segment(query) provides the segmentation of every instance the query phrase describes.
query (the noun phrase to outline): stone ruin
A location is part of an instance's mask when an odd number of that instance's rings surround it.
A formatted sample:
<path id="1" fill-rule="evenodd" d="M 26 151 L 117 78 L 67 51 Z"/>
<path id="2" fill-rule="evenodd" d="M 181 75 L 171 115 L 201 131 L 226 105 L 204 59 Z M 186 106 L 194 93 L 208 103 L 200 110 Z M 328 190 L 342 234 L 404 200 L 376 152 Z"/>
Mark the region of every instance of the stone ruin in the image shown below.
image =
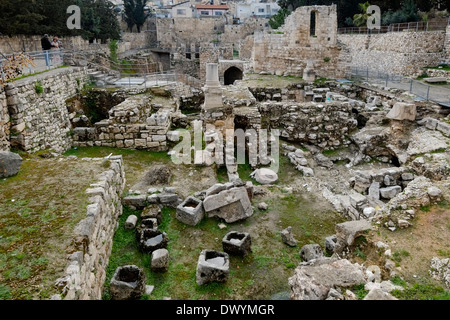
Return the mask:
<path id="1" fill-rule="evenodd" d="M 142 269 L 134 265 L 125 265 L 117 268 L 111 280 L 110 285 L 110 289 L 111 295 L 113 300 L 135 300 L 140 298 L 145 292 L 145 275 Z"/>
<path id="2" fill-rule="evenodd" d="M 209 283 L 214 282 L 222 283 L 228 281 L 229 273 L 230 263 L 228 254 L 226 253 L 210 250 L 203 250 L 200 255 L 197 266 L 196 277 L 196 281 L 198 285 L 204 285 Z"/>
<path id="3" fill-rule="evenodd" d="M 223 237 L 222 242 L 223 250 L 227 253 L 231 255 L 245 256 L 251 253 L 251 237 L 250 233 L 233 231 L 228 233 Z"/>

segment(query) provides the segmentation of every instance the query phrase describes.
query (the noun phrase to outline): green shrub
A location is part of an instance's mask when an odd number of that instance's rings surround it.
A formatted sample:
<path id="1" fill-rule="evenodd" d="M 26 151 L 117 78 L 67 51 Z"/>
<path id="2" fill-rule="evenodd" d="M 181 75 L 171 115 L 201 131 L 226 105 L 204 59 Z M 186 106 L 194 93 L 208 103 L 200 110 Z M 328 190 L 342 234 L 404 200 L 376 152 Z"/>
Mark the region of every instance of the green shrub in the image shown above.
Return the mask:
<path id="1" fill-rule="evenodd" d="M 41 82 L 38 79 L 35 84 L 35 90 L 37 94 L 42 94 L 44 91 L 44 89 Z"/>

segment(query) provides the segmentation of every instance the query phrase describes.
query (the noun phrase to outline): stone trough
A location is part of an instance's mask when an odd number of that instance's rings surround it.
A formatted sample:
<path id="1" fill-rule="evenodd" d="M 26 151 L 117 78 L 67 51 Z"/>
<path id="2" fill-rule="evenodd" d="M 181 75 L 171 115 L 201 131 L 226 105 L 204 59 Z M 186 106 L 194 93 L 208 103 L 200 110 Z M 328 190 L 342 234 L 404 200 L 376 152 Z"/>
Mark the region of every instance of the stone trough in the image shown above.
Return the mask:
<path id="1" fill-rule="evenodd" d="M 129 300 L 138 299 L 142 296 L 145 291 L 145 275 L 142 269 L 134 265 L 125 265 L 117 268 L 114 274 L 110 283 L 110 288 L 111 296 L 113 300 Z"/>
<path id="2" fill-rule="evenodd" d="M 198 285 L 205 285 L 212 282 L 224 283 L 228 280 L 229 272 L 229 257 L 227 253 L 220 252 L 211 250 L 203 250 L 200 255 L 197 266 L 196 277 L 196 281 Z"/>
<path id="3" fill-rule="evenodd" d="M 192 226 L 196 225 L 203 219 L 204 215 L 203 202 L 198 199 L 190 196 L 176 208 L 176 218 L 185 224 Z"/>
<path id="4" fill-rule="evenodd" d="M 147 253 L 151 253 L 158 249 L 166 248 L 169 240 L 167 234 L 158 230 L 150 229 L 142 229 L 140 233 L 139 246 L 142 252 Z"/>
<path id="5" fill-rule="evenodd" d="M 244 233 L 233 231 L 225 235 L 222 241 L 223 250 L 227 253 L 231 255 L 245 256 L 251 252 L 251 237 L 249 233 Z"/>

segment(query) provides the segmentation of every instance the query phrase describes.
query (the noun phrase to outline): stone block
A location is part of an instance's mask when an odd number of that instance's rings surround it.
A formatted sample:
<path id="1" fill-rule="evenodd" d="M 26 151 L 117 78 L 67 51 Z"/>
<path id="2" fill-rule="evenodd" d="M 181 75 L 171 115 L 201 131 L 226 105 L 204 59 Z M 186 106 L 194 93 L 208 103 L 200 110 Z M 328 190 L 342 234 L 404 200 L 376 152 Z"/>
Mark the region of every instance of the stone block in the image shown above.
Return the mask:
<path id="1" fill-rule="evenodd" d="M 158 249 L 154 251 L 153 250 L 151 257 L 151 270 L 154 272 L 165 272 L 168 270 L 169 266 L 169 251 L 166 249 Z"/>
<path id="2" fill-rule="evenodd" d="M 235 222 L 252 216 L 253 212 L 246 188 L 244 187 L 240 187 L 238 188 L 232 188 L 228 190 L 221 191 L 220 193 L 206 197 L 203 203 L 204 209 L 209 218 L 215 216 L 224 219 L 228 223 Z"/>
<path id="3" fill-rule="evenodd" d="M 386 199 L 391 199 L 395 197 L 397 195 L 402 192 L 402 188 L 399 186 L 391 186 L 393 187 L 380 188 L 380 192 L 381 198 Z"/>
<path id="4" fill-rule="evenodd" d="M 199 285 L 204 285 L 213 282 L 223 283 L 227 281 L 229 276 L 229 270 L 230 264 L 229 257 L 227 253 L 210 250 L 203 250 L 200 255 L 197 266 L 196 277 L 196 283 Z"/>
<path id="5" fill-rule="evenodd" d="M 18 154 L 12 152 L 6 151 L 0 151 L 0 178 L 4 178 L 9 177 L 16 175 L 19 171 L 20 167 L 21 167 L 22 159 Z"/>
<path id="6" fill-rule="evenodd" d="M 243 232 L 231 231 L 223 237 L 222 242 L 223 250 L 227 253 L 231 255 L 245 256 L 251 252 L 251 237 L 249 233 Z"/>
<path id="7" fill-rule="evenodd" d="M 188 225 L 193 226 L 197 225 L 204 217 L 204 211 L 202 201 L 191 196 L 184 201 L 176 208 L 176 218 L 180 221 Z"/>
<path id="8" fill-rule="evenodd" d="M 302 247 L 300 253 L 300 257 L 303 261 L 307 262 L 312 260 L 315 259 L 319 259 L 324 257 L 324 255 L 321 246 L 318 244 L 309 244 Z"/>
<path id="9" fill-rule="evenodd" d="M 134 265 L 128 265 L 117 268 L 111 280 L 110 284 L 110 288 L 111 296 L 113 300 L 131 300 L 138 299 L 144 294 L 145 290 L 145 275 L 142 269 Z"/>

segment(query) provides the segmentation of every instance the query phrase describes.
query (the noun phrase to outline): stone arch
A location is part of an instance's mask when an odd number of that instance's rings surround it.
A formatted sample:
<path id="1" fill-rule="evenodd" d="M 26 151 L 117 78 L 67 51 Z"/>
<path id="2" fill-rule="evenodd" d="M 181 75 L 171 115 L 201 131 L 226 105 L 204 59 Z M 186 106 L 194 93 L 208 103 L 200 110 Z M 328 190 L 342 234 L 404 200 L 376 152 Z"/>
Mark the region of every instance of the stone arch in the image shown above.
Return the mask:
<path id="1" fill-rule="evenodd" d="M 237 80 L 242 80 L 243 78 L 243 71 L 239 68 L 235 66 L 230 66 L 224 73 L 224 85 L 231 85 Z"/>

